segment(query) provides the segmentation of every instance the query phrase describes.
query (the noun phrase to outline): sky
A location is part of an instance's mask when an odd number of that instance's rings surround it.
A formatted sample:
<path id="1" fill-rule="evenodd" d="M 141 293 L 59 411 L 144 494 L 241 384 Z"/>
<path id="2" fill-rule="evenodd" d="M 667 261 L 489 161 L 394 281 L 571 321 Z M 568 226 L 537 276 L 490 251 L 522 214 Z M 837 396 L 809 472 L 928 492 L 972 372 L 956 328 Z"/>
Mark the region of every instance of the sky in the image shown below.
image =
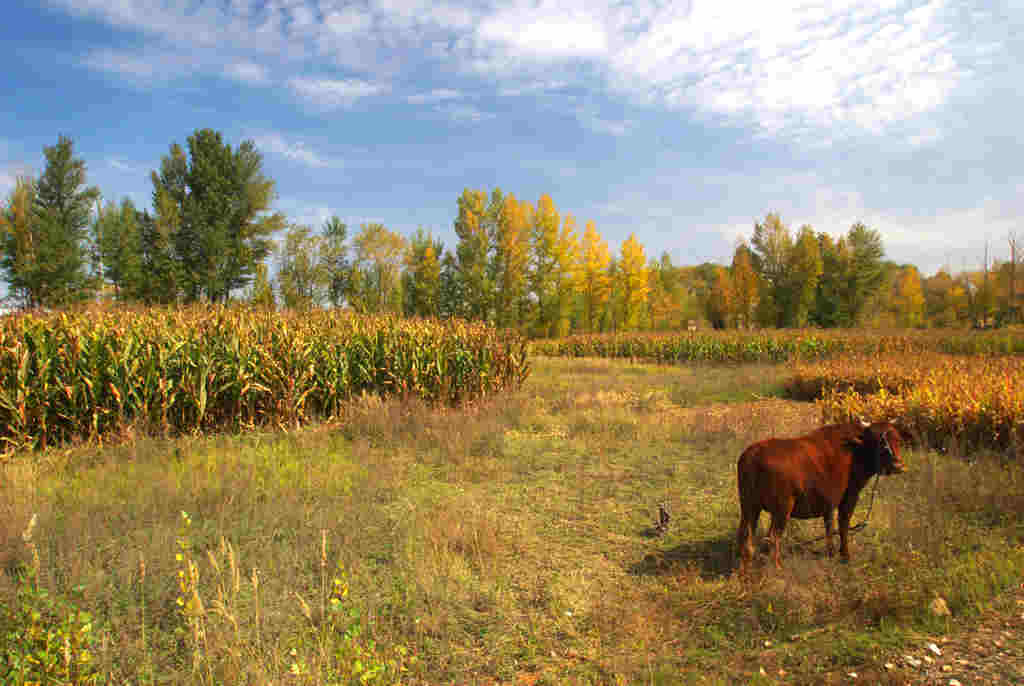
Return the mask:
<path id="1" fill-rule="evenodd" d="M 500 189 L 532 202 L 547 192 L 561 213 L 572 213 L 580 230 L 591 219 L 614 251 L 633 232 L 651 258 L 667 252 L 675 264 L 728 263 L 736 245 L 770 211 L 795 230 L 805 224 L 838 237 L 858 220 L 880 232 L 889 260 L 915 264 L 927 275 L 946 265 L 955 270 L 980 268 L 987 243 L 991 257 L 1006 259 L 1008 233 L 1024 234 L 1024 136 L 1019 135 L 1024 103 L 1024 2 L 1017 0 L 798 1 L 794 0 L 475 2 L 456 0 L 6 0 L 0 34 L 4 57 L 0 89 L 0 196 L 8 195 L 18 175 L 42 172 L 44 148 L 68 134 L 105 199 L 151 207 L 149 174 L 174 142 L 182 144 L 198 127 L 218 129 L 232 146 L 251 138 L 264 156 L 264 172 L 276 182 L 276 206 L 293 222 L 319 227 L 332 214 L 353 227 L 375 221 L 406 235 L 423 226 L 455 248 L 456 200 L 463 189 Z"/>

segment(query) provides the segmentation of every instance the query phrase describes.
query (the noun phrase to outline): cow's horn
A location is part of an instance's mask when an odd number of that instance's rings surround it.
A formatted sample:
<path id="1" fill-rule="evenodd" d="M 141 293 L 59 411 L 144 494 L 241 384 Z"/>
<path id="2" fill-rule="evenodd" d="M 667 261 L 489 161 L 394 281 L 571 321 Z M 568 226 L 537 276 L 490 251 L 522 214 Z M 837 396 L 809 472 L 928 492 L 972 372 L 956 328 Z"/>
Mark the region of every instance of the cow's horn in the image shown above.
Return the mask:
<path id="1" fill-rule="evenodd" d="M 861 418 L 859 421 L 860 425 L 864 428 L 870 427 L 870 423 Z"/>

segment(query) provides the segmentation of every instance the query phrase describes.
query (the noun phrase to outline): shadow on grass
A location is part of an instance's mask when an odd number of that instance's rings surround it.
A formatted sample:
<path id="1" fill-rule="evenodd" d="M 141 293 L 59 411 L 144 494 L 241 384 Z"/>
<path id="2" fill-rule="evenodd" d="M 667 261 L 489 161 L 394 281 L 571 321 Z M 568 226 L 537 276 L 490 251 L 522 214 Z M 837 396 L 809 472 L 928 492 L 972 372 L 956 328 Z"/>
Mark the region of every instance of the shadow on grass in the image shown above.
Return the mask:
<path id="1" fill-rule="evenodd" d="M 721 535 L 703 540 L 682 542 L 670 549 L 649 553 L 640 561 L 630 566 L 629 573 L 641 576 L 650 576 L 676 574 L 685 569 L 694 569 L 706 580 L 727 576 L 732 573 L 735 567 L 734 553 L 735 541 L 733 535 Z"/>

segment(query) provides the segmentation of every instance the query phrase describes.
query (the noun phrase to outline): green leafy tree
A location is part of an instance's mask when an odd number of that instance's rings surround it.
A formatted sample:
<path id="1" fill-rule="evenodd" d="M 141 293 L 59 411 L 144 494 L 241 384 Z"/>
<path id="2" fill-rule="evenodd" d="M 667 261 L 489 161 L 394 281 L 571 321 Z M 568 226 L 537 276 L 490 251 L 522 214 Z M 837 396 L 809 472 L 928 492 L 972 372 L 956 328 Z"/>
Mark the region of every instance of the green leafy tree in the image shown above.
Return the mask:
<path id="1" fill-rule="evenodd" d="M 818 241 L 812 227 L 805 225 L 800 230 L 790 252 L 783 289 L 779 298 L 783 305 L 781 309 L 779 326 L 796 327 L 806 326 L 811 310 L 815 303 L 818 280 L 823 270 L 823 266 Z"/>
<path id="2" fill-rule="evenodd" d="M 439 316 L 446 318 L 463 316 L 462 282 L 459 277 L 458 265 L 455 257 L 450 250 L 445 250 L 441 263 L 439 279 L 439 294 L 438 301 Z"/>
<path id="3" fill-rule="evenodd" d="M 559 306 L 557 286 L 557 272 L 559 268 L 557 249 L 559 238 L 560 216 L 550 196 L 543 193 L 539 198 L 533 217 L 531 238 L 530 287 L 536 302 L 536 315 L 534 319 L 534 330 L 537 335 L 548 336 L 553 334 L 557 323 Z"/>
<path id="4" fill-rule="evenodd" d="M 439 240 L 435 240 L 430 233 L 419 227 L 410 240 L 408 253 L 405 259 L 404 285 L 405 313 L 412 316 L 435 317 L 439 315 L 441 277 L 441 256 L 443 252 L 443 245 Z"/>
<path id="5" fill-rule="evenodd" d="M 848 314 L 850 325 L 855 324 L 862 318 L 869 303 L 882 287 L 885 277 L 882 260 L 884 253 L 880 234 L 857 221 L 850 229 L 846 237 L 846 244 L 849 250 L 849 267 L 846 277 L 846 286 L 844 294 L 845 309 Z"/>
<path id="6" fill-rule="evenodd" d="M 328 283 L 328 299 L 333 307 L 340 307 L 345 301 L 349 289 L 351 273 L 351 266 L 348 255 L 347 236 L 347 225 L 336 216 L 332 216 L 324 222 L 321 230 L 322 244 L 322 259 Z"/>
<path id="7" fill-rule="evenodd" d="M 403 305 L 401 271 L 407 249 L 407 242 L 405 238 L 378 223 L 363 224 L 354 240 L 355 257 L 350 302 L 357 311 L 371 313 L 400 313 Z"/>
<path id="8" fill-rule="evenodd" d="M 33 298 L 33 292 L 30 287 L 33 282 L 37 259 L 36 246 L 38 238 L 33 221 L 33 212 L 35 196 L 35 183 L 30 177 L 19 177 L 7 200 L 7 204 L 0 216 L 0 229 L 2 229 L 3 253 L 0 263 L 3 267 L 9 286 L 9 293 L 13 300 L 26 307 L 31 307 L 39 305 Z"/>
<path id="9" fill-rule="evenodd" d="M 768 213 L 762 223 L 756 223 L 751 242 L 754 265 L 761 279 L 761 286 L 756 317 L 762 326 L 778 326 L 785 310 L 787 295 L 787 290 L 790 285 L 788 271 L 793 245 L 792 237 L 789 229 L 782 221 L 777 213 Z"/>
<path id="10" fill-rule="evenodd" d="M 86 186 L 86 164 L 74 156 L 72 139 L 61 135 L 56 145 L 43 147 L 47 167 L 29 191 L 28 185 L 14 191 L 32 199 L 31 211 L 18 228 L 22 235 L 6 234 L 4 242 L 4 255 L 0 262 L 6 273 L 11 290 L 22 295 L 24 304 L 30 307 L 63 305 L 90 297 L 95 284 L 88 272 L 90 217 L 93 205 L 99 197 L 98 188 Z"/>
<path id="11" fill-rule="evenodd" d="M 223 141 L 220 132 L 201 128 L 188 137 L 188 157 L 177 144 L 172 144 L 168 155 L 162 158 L 160 175 L 153 171 L 154 203 L 158 222 L 173 239 L 185 300 L 192 301 L 204 298 L 212 302 L 225 302 L 233 290 L 243 287 L 252 279 L 256 266 L 270 254 L 272 247 L 271 235 L 287 225 L 281 213 L 268 214 L 274 195 L 274 182 L 263 175 L 262 158 L 252 141 L 244 141 L 234 150 Z"/>
<path id="12" fill-rule="evenodd" d="M 493 285 L 489 271 L 491 236 L 488 229 L 496 210 L 489 209 L 487 195 L 484 191 L 465 189 L 458 200 L 458 214 L 453 226 L 458 239 L 456 250 L 458 270 L 464 301 L 464 314 L 472 319 L 489 319 L 493 298 Z M 501 205 L 501 190 L 495 190 L 492 205 Z"/>
<path id="13" fill-rule="evenodd" d="M 116 299 L 120 301 L 139 300 L 143 277 L 142 247 L 138 212 L 130 199 L 125 198 L 119 206 L 112 202 L 98 211 L 94 226 L 99 259 L 102 269 L 102 277 L 111 284 Z"/>
<path id="14" fill-rule="evenodd" d="M 278 265 L 277 278 L 283 306 L 288 309 L 307 310 L 320 306 L 326 301 L 330 283 L 329 276 L 322 254 L 324 239 L 322 235 L 318 235 L 309 227 L 302 225 L 291 225 L 278 252 Z"/>

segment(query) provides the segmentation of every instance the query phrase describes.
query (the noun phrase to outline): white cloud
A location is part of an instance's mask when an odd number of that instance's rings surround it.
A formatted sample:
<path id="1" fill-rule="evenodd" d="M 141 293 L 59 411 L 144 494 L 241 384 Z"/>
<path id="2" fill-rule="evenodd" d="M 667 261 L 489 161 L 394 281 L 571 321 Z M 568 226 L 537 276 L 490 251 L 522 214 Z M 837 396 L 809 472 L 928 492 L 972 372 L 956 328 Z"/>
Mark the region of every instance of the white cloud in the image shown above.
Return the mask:
<path id="1" fill-rule="evenodd" d="M 501 11 L 483 20 L 477 28 L 477 35 L 480 40 L 506 47 L 512 52 L 520 56 L 543 59 L 573 57 L 601 57 L 607 54 L 609 46 L 609 37 L 603 22 L 597 17 L 583 11 L 571 9 L 563 2 L 543 3 L 540 7 L 523 6 Z"/>
<path id="2" fill-rule="evenodd" d="M 445 77 L 488 78 L 501 95 L 551 91 L 541 83 L 563 81 L 594 94 L 607 93 L 634 102 L 690 111 L 711 121 L 752 126 L 764 135 L 820 146 L 854 136 L 879 135 L 945 107 L 957 91 L 1000 76 L 999 64 L 1009 62 L 1013 27 L 1010 8 L 995 11 L 983 0 L 883 0 L 866 6 L 858 0 L 783 0 L 757 4 L 744 0 L 694 0 L 690 2 L 600 2 L 593 0 L 515 0 L 488 8 L 471 1 L 434 3 L 427 0 L 370 0 L 357 6 L 334 0 L 250 0 L 174 2 L 159 0 L 48 0 L 71 13 L 97 18 L 117 28 L 147 33 L 158 59 L 111 51 L 91 54 L 86 63 L 99 70 L 149 78 L 181 72 L 181 63 L 200 66 L 251 83 L 261 83 L 260 63 L 276 71 L 290 71 L 315 59 L 360 75 L 359 80 L 294 79 L 292 89 L 328 108 L 382 92 L 381 82 L 401 83 L 424 68 L 441 69 Z M 937 140 L 931 133 L 903 138 L 911 146 Z"/>
<path id="3" fill-rule="evenodd" d="M 224 70 L 225 76 L 237 81 L 254 85 L 260 85 L 265 84 L 270 80 L 266 68 L 261 65 L 247 61 L 233 63 L 226 66 Z"/>
<path id="4" fill-rule="evenodd" d="M 270 152 L 313 168 L 320 168 L 332 166 L 337 166 L 337 163 L 322 156 L 310 149 L 303 142 L 289 142 L 280 133 L 267 133 L 255 137 L 254 142 L 259 150 Z"/>
<path id="5" fill-rule="evenodd" d="M 327 109 L 333 109 L 352 105 L 356 100 L 386 93 L 390 88 L 385 84 L 373 83 L 358 79 L 298 78 L 292 78 L 288 83 L 293 91 L 306 100 L 320 107 Z"/>
<path id="6" fill-rule="evenodd" d="M 424 93 L 420 93 L 412 95 L 406 97 L 406 101 L 411 104 L 428 104 L 451 100 L 459 99 L 463 97 L 461 92 L 451 89 L 437 89 Z"/>

